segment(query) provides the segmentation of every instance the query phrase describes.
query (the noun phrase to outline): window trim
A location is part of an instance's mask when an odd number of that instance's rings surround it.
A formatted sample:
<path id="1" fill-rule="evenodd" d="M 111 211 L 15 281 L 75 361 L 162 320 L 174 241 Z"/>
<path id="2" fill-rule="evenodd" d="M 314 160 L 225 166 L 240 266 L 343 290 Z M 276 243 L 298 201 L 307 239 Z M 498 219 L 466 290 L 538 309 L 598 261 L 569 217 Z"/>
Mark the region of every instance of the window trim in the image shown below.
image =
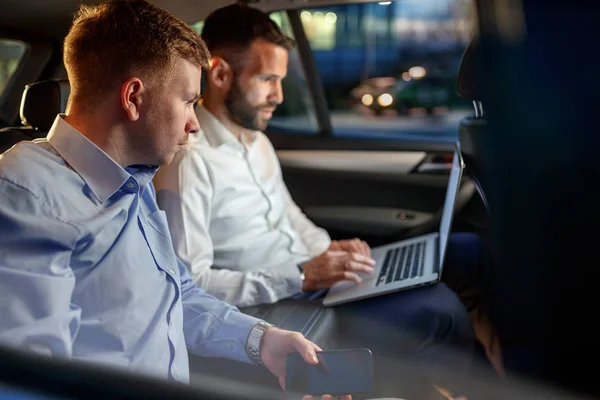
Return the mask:
<path id="1" fill-rule="evenodd" d="M 311 97 L 313 101 L 318 127 L 317 137 L 333 137 L 333 132 L 329 110 L 324 90 L 313 52 L 305 32 L 300 16 L 300 9 L 286 10 L 295 39 L 297 47 Z"/>
<path id="2" fill-rule="evenodd" d="M 13 72 L 8 78 L 3 89 L 1 87 L 0 98 L 8 90 L 9 84 L 13 78 L 18 72 L 22 65 L 25 58 L 30 50 L 30 47 L 28 43 L 21 40 L 17 40 L 13 38 L 8 38 L 0 36 L 0 41 L 8 41 L 23 47 L 23 52 L 19 57 L 17 66 Z"/>
<path id="3" fill-rule="evenodd" d="M 11 78 L 6 83 L 5 90 L 0 96 L 0 121 L 12 125 L 18 118 L 22 94 L 25 86 L 36 81 L 41 77 L 53 55 L 54 47 L 53 42 L 49 38 L 28 32 L 12 28 L 1 27 L 0 30 L 0 37 L 3 39 L 21 42 L 26 45 L 26 50 L 19 64 Z"/>

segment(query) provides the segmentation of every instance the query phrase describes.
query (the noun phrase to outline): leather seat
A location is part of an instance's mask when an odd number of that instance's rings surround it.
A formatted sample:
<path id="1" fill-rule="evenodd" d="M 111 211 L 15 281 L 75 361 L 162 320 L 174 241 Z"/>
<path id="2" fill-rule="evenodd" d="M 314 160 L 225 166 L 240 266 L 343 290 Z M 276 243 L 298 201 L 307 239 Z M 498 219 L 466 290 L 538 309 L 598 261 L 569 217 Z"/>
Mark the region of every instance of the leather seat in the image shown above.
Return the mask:
<path id="1" fill-rule="evenodd" d="M 25 140 L 31 140 L 45 137 L 50 129 L 55 119 L 57 114 L 65 112 L 68 98 L 70 93 L 70 86 L 68 80 L 64 79 L 52 80 L 42 81 L 30 84 L 25 87 L 22 97 L 20 111 L 20 115 L 22 126 L 16 127 L 7 127 L 0 130 L 0 153 L 4 152 L 19 142 Z"/>

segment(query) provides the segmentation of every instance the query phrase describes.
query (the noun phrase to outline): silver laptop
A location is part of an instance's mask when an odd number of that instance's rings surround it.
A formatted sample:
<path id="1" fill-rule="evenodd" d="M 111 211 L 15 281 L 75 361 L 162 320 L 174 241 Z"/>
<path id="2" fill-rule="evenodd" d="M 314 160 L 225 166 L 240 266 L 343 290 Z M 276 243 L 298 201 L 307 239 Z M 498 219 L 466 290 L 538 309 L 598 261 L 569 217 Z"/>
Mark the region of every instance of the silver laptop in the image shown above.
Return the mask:
<path id="1" fill-rule="evenodd" d="M 377 262 L 371 275 L 361 274 L 363 281 L 359 284 L 347 281 L 338 282 L 329 290 L 323 302 L 324 306 L 332 306 L 397 291 L 435 283 L 440 280 L 457 197 L 459 190 L 464 164 L 459 145 L 457 142 L 455 150 L 440 223 L 439 232 L 419 236 L 378 247 L 372 249 L 372 258 Z"/>

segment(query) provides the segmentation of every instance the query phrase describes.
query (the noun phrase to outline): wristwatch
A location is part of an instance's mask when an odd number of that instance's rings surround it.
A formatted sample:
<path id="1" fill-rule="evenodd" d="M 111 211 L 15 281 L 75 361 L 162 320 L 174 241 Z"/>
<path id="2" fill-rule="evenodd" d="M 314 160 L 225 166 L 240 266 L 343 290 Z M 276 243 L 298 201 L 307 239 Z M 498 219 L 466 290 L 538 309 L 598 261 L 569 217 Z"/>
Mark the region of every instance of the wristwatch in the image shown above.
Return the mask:
<path id="1" fill-rule="evenodd" d="M 302 264 L 298 264 L 297 266 L 299 270 L 300 274 L 301 282 L 301 292 L 304 285 L 305 275 L 303 269 Z"/>
<path id="2" fill-rule="evenodd" d="M 297 266 L 299 270 L 302 283 L 304 282 L 305 278 L 305 276 L 302 265 L 300 264 L 297 265 Z"/>
<path id="3" fill-rule="evenodd" d="M 256 364 L 260 365 L 264 365 L 261 359 L 261 351 L 263 338 L 268 329 L 274 325 L 268 323 L 264 321 L 260 321 L 254 325 L 250 331 L 246 343 L 246 351 L 248 356 L 250 360 Z"/>

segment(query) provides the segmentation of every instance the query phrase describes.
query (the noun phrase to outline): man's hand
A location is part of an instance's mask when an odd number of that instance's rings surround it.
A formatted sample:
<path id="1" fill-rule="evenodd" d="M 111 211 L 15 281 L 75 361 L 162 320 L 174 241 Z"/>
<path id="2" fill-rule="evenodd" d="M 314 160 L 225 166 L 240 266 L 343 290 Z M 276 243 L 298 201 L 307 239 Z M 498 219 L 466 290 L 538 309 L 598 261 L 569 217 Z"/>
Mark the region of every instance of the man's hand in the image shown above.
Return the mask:
<path id="1" fill-rule="evenodd" d="M 285 389 L 285 383 L 287 360 L 287 356 L 292 353 L 298 352 L 307 363 L 312 364 L 318 364 L 318 360 L 316 355 L 316 351 L 322 351 L 318 346 L 307 339 L 301 333 L 281 329 L 274 327 L 270 327 L 265 334 L 262 340 L 261 351 L 261 359 L 264 364 L 271 373 L 278 378 L 281 387 Z"/>
<path id="2" fill-rule="evenodd" d="M 338 281 L 347 280 L 360 283 L 362 280 L 358 273 L 364 273 L 371 274 L 374 270 L 375 261 L 371 258 L 358 253 L 335 250 L 328 250 L 310 261 L 303 264 L 302 267 L 305 277 L 302 290 L 305 292 L 309 292 L 330 287 Z"/>
<path id="3" fill-rule="evenodd" d="M 270 327 L 265 334 L 262 340 L 261 353 L 261 359 L 265 366 L 273 375 L 277 377 L 281 387 L 285 389 L 286 376 L 287 356 L 293 353 L 298 352 L 306 362 L 314 365 L 319 363 L 316 355 L 316 351 L 322 351 L 321 348 L 304 337 L 301 333 L 284 330 L 274 327 Z M 344 399 L 350 400 L 352 396 L 344 396 Z M 330 396 L 322 396 L 323 399 L 333 398 Z M 304 399 L 313 399 L 309 396 L 305 396 Z"/>
<path id="4" fill-rule="evenodd" d="M 371 256 L 371 250 L 369 246 L 366 242 L 356 238 L 353 239 L 336 241 L 331 241 L 331 246 L 330 244 L 329 250 L 338 250 L 350 252 L 354 252 L 369 257 Z"/>

